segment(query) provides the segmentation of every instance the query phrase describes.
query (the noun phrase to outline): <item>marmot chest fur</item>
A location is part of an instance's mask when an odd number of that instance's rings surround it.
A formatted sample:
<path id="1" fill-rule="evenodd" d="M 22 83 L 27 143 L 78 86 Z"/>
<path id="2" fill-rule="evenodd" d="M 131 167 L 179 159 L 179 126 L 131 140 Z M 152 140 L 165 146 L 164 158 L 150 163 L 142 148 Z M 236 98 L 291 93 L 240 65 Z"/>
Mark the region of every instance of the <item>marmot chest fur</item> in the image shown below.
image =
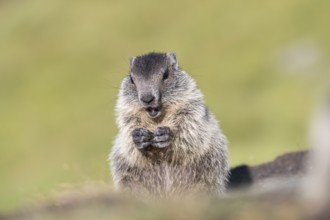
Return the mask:
<path id="1" fill-rule="evenodd" d="M 118 189 L 156 198 L 179 196 L 187 194 L 221 194 L 225 189 L 228 173 L 228 162 L 226 138 L 222 133 L 214 117 L 204 104 L 203 98 L 194 81 L 188 74 L 180 69 L 174 53 L 151 53 L 131 58 L 129 75 L 122 82 L 116 107 L 117 123 L 119 130 L 109 157 L 114 184 Z"/>

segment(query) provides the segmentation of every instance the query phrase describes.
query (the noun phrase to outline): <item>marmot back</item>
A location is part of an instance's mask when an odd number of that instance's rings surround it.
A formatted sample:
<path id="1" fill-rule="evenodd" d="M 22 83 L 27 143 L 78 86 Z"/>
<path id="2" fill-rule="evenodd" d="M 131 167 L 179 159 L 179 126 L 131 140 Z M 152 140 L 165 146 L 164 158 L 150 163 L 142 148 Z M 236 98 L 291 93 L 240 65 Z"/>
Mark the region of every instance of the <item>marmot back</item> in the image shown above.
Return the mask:
<path id="1" fill-rule="evenodd" d="M 119 130 L 109 158 L 111 166 L 112 176 L 117 189 L 127 191 L 154 198 L 176 197 L 189 194 L 221 194 L 225 189 L 229 169 L 228 162 L 226 139 L 221 132 L 215 119 L 203 102 L 203 97 L 192 78 L 185 72 L 180 69 L 174 53 L 150 53 L 145 55 L 131 58 L 129 75 L 123 80 L 119 94 L 116 109 L 117 123 Z"/>

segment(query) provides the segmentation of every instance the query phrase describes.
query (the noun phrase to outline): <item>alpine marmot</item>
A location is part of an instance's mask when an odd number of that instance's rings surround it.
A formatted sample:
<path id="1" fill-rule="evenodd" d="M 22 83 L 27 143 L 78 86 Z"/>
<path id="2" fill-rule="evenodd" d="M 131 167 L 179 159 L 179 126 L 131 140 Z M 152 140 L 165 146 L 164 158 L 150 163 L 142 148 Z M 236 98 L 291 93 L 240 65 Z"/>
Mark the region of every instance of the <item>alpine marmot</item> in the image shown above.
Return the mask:
<path id="1" fill-rule="evenodd" d="M 189 194 L 221 194 L 225 189 L 229 170 L 226 138 L 222 133 L 213 115 L 204 104 L 203 97 L 195 82 L 187 73 L 180 69 L 174 53 L 150 53 L 144 55 L 131 58 L 129 75 L 122 82 L 116 106 L 117 123 L 119 132 L 115 140 L 109 157 L 113 180 L 117 189 L 153 198 L 164 198 L 179 197 Z"/>

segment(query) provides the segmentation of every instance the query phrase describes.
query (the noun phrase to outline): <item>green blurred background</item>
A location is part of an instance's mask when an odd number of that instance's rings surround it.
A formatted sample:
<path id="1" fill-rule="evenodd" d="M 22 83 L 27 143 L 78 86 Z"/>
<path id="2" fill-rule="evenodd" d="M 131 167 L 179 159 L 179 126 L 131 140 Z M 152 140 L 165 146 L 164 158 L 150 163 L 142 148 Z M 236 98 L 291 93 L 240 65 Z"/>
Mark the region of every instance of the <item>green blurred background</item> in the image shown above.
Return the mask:
<path id="1" fill-rule="evenodd" d="M 244 163 L 255 164 L 269 160 L 284 152 L 307 148 L 307 135 L 310 116 L 328 81 L 330 43 L 329 14 L 330 0 L 295 0 L 259 1 L 255 0 L 211 1 L 166 1 L 152 0 L 129 1 L 125 0 L 99 1 L 33 0 L 2 0 L 0 4 L 0 210 L 11 210 L 39 197 L 45 197 L 68 186 L 74 186 L 97 182 L 111 183 L 107 159 L 116 130 L 113 108 L 121 80 L 127 74 L 130 56 L 156 51 L 175 51 L 182 68 L 194 77 L 205 96 L 206 102 L 217 118 L 230 143 L 229 147 L 232 166 Z"/>

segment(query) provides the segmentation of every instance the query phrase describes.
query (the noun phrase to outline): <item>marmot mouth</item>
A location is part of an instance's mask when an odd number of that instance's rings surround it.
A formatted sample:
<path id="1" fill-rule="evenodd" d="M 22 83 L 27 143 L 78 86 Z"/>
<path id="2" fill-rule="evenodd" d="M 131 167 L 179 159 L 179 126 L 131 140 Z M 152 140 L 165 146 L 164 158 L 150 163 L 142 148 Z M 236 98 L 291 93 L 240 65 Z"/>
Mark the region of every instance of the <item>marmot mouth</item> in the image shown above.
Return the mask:
<path id="1" fill-rule="evenodd" d="M 154 118 L 158 116 L 160 113 L 160 107 L 149 107 L 145 109 L 150 117 Z"/>

